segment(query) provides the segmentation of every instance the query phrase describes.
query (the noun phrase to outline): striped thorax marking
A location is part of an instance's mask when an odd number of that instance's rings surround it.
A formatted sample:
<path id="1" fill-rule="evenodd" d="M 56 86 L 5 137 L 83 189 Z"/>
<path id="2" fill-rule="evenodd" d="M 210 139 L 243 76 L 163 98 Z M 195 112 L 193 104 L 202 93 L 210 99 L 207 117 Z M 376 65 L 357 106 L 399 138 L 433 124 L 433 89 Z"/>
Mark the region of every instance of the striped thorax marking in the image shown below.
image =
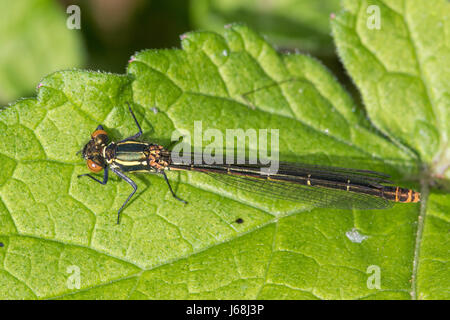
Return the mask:
<path id="1" fill-rule="evenodd" d="M 152 171 L 154 170 L 158 172 L 165 169 L 168 165 L 169 158 L 165 155 L 163 155 L 164 148 L 159 145 L 130 140 L 117 143 L 116 144 L 112 143 L 106 147 L 104 153 L 109 164 L 114 165 L 124 172 L 137 172 Z"/>

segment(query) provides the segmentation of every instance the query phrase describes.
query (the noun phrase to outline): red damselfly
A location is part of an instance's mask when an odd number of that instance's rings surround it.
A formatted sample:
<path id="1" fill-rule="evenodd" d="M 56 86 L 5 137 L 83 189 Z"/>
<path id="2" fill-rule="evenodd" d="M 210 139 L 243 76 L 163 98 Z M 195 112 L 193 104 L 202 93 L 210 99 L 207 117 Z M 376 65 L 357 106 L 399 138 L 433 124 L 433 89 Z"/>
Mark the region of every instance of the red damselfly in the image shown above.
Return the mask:
<path id="1" fill-rule="evenodd" d="M 420 193 L 412 190 L 393 185 L 388 175 L 374 171 L 295 163 L 280 162 L 276 173 L 262 173 L 260 164 L 212 164 L 180 161 L 171 156 L 171 152 L 160 145 L 137 140 L 142 134 L 142 130 L 129 104 L 128 107 L 138 129 L 136 134 L 118 142 L 109 141 L 108 134 L 100 124 L 92 134 L 90 140 L 81 151 L 90 171 L 97 173 L 104 170 L 103 180 L 98 179 L 90 174 L 82 174 L 77 177 L 86 176 L 103 185 L 107 183 L 109 169 L 132 186 L 133 190 L 118 211 L 117 224 L 120 220 L 120 214 L 137 189 L 136 183 L 125 174 L 128 173 L 144 172 L 161 174 L 164 178 L 173 197 L 181 202 L 187 203 L 175 194 L 166 175 L 165 171 L 170 170 L 193 171 L 207 174 L 226 184 L 269 197 L 311 204 L 317 207 L 326 207 L 344 209 L 383 209 L 391 207 L 394 202 L 410 203 L 420 201 Z M 236 223 L 242 223 L 243 219 L 237 219 Z M 194 155 L 187 157 L 194 159 Z"/>

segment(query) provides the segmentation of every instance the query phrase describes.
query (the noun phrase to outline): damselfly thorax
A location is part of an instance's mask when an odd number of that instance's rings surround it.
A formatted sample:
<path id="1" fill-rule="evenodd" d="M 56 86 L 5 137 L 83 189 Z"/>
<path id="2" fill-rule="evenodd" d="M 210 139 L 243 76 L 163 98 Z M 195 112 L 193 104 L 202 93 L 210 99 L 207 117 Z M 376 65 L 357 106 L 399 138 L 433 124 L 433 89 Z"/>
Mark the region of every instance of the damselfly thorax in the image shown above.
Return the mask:
<path id="1" fill-rule="evenodd" d="M 104 170 L 104 175 L 102 181 L 89 174 L 84 174 L 79 176 L 86 176 L 102 184 L 107 184 L 109 169 L 132 186 L 133 190 L 118 211 L 117 223 L 120 221 L 120 213 L 137 190 L 137 184 L 124 173 L 144 172 L 162 174 L 173 197 L 182 202 L 187 202 L 177 197 L 173 191 L 165 172 L 166 170 L 191 171 L 205 173 L 226 184 L 268 197 L 307 203 L 319 207 L 328 207 L 342 209 L 383 209 L 388 208 L 395 202 L 407 203 L 420 201 L 420 193 L 409 189 L 396 186 L 390 181 L 388 175 L 373 171 L 352 169 L 295 163 L 286 163 L 280 162 L 278 172 L 265 173 L 261 170 L 264 166 L 260 164 L 251 164 L 195 163 L 193 154 L 187 157 L 173 158 L 170 152 L 160 145 L 137 140 L 142 134 L 141 128 L 129 104 L 129 109 L 138 129 L 138 133 L 119 142 L 110 142 L 107 133 L 101 125 L 91 134 L 91 139 L 81 151 L 90 171 L 97 173 Z M 186 158 L 191 160 L 186 163 Z"/>
<path id="2" fill-rule="evenodd" d="M 108 165 L 112 168 L 120 170 L 123 172 L 152 172 L 159 173 L 168 167 L 170 159 L 168 152 L 160 145 L 137 141 L 131 140 L 116 143 L 112 142 L 104 148 L 104 156 Z"/>
<path id="3" fill-rule="evenodd" d="M 87 161 L 87 165 L 90 170 L 94 172 L 99 172 L 107 166 L 113 169 L 117 169 L 123 172 L 159 172 L 167 168 L 169 159 L 169 153 L 160 145 L 128 139 L 118 142 L 108 142 L 108 135 L 100 125 L 93 133 L 90 140 L 83 150 L 83 155 Z"/>

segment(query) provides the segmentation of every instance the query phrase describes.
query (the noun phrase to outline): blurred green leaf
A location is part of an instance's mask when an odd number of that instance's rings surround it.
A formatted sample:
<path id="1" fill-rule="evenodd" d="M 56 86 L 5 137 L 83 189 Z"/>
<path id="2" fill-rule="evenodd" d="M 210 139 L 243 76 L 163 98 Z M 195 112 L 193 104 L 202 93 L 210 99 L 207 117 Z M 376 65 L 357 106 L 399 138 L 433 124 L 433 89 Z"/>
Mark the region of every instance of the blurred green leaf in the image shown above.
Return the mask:
<path id="1" fill-rule="evenodd" d="M 334 50 L 329 23 L 330 14 L 339 11 L 339 0 L 316 0 L 312 1 L 304 0 L 270 1 L 264 0 L 192 0 L 191 5 L 191 15 L 193 23 L 196 27 L 210 30 L 221 31 L 224 25 L 234 22 L 242 22 L 268 37 L 268 41 L 284 49 L 299 49 L 323 56 L 334 55 Z"/>
<path id="2" fill-rule="evenodd" d="M 170 173 L 169 177 L 178 195 L 189 202 L 186 206 L 173 199 L 163 179 L 153 175 L 132 175 L 139 187 L 137 195 L 124 211 L 120 225 L 115 224 L 116 211 L 130 192 L 130 186 L 114 176 L 105 187 L 76 176 L 88 170 L 74 153 L 82 147 L 98 124 L 103 124 L 114 140 L 134 134 L 136 129 L 125 102 L 132 101 L 146 139 L 167 145 L 174 130 L 185 129 L 192 133 L 194 121 L 202 121 L 203 129 L 280 129 L 280 152 L 302 157 L 315 156 L 332 159 L 361 158 L 367 160 L 367 169 L 374 169 L 370 161 L 398 159 L 400 164 L 417 161 L 414 151 L 418 141 L 411 137 L 405 145 L 384 138 L 356 113 L 352 99 L 329 72 L 315 59 L 302 55 L 280 55 L 260 36 L 243 25 L 232 25 L 222 36 L 209 32 L 194 32 L 183 35 L 182 50 L 151 50 L 138 53 L 131 59 L 127 76 L 76 71 L 58 72 L 43 79 L 37 99 L 23 100 L 0 113 L 0 241 L 5 245 L 0 250 L 0 296 L 4 298 L 189 299 L 205 298 L 214 299 L 373 299 L 448 298 L 448 228 L 450 196 L 434 193 L 421 207 L 415 204 L 398 204 L 388 210 L 359 211 L 320 209 L 278 200 L 272 200 L 225 186 L 199 173 Z M 68 287 L 75 266 L 81 271 L 80 290 Z M 375 266 L 381 272 L 380 290 L 368 287 Z M 393 105 L 407 112 L 407 105 Z M 247 92 L 250 103 L 241 96 Z M 355 233 L 361 237 L 355 242 Z"/>
<path id="3" fill-rule="evenodd" d="M 77 30 L 71 30 L 66 27 L 66 20 L 69 15 L 65 15 L 62 7 L 52 0 L 42 0 L 16 1 L 0 0 L 0 48 L 0 104 L 17 99 L 21 96 L 31 94 L 43 75 L 66 68 L 80 67 L 83 59 L 81 39 Z"/>

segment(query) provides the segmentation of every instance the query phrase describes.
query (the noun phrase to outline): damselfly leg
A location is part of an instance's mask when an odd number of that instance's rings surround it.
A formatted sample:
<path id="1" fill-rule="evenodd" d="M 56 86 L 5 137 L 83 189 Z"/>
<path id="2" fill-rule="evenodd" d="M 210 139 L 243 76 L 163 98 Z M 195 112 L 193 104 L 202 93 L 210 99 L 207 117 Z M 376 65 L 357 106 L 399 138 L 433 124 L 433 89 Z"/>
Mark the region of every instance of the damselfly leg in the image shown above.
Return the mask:
<path id="1" fill-rule="evenodd" d="M 133 118 L 138 129 L 138 133 L 125 139 L 120 141 L 121 142 L 132 140 L 139 138 L 142 134 L 142 130 L 140 125 L 135 116 L 134 112 L 133 112 L 129 103 L 130 102 L 127 102 L 129 110 Z"/>
<path id="2" fill-rule="evenodd" d="M 175 192 L 173 191 L 168 179 L 165 172 L 163 170 L 162 173 L 164 177 L 170 191 L 173 197 L 179 201 L 185 204 L 187 204 L 187 201 L 184 200 L 176 196 Z"/>
<path id="3" fill-rule="evenodd" d="M 107 185 L 106 184 L 108 180 L 108 167 L 106 167 L 105 166 L 104 171 L 103 181 L 101 181 L 93 176 L 89 174 L 84 174 L 78 175 L 78 178 L 85 176 L 86 176 L 103 185 Z"/>
<path id="4" fill-rule="evenodd" d="M 137 186 L 136 183 L 124 174 L 118 170 L 112 168 L 111 170 L 122 179 L 126 181 L 128 183 L 133 187 L 133 191 L 131 193 L 122 205 L 118 211 L 117 224 L 121 223 L 120 222 L 120 214 L 122 210 L 128 202 L 133 196 L 137 190 Z"/>

